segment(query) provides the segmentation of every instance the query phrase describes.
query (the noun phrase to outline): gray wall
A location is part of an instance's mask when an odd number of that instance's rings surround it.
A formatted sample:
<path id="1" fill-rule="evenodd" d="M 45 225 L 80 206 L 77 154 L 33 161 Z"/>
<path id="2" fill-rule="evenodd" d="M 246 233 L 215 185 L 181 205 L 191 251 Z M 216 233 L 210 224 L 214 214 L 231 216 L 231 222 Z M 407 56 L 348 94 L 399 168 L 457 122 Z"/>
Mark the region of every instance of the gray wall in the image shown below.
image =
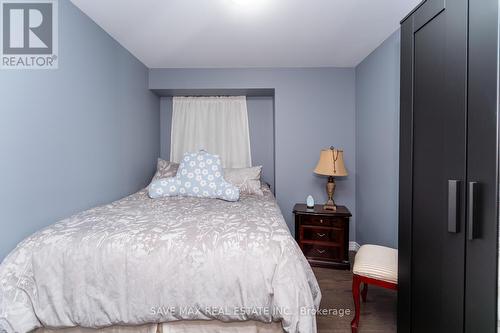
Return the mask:
<path id="1" fill-rule="evenodd" d="M 159 99 L 148 90 L 148 69 L 68 1 L 59 1 L 59 11 L 60 61 L 58 70 L 6 70 L 0 72 L 0 157 L 0 258 L 4 257 L 19 241 L 40 228 L 82 210 L 123 197 L 147 185 L 155 169 L 155 160 L 159 155 Z"/>
<path id="2" fill-rule="evenodd" d="M 249 125 L 252 159 L 253 165 L 263 165 L 263 180 L 269 184 L 274 185 L 274 149 L 273 145 L 274 139 L 274 98 L 271 96 L 247 96 L 247 105 L 249 120 Z M 172 97 L 161 97 L 161 157 L 168 160 L 170 156 L 171 128 L 172 112 Z"/>
<path id="3" fill-rule="evenodd" d="M 275 178 L 274 169 L 275 171 L 274 154 L 274 98 L 271 96 L 266 96 L 258 97 L 255 96 L 251 97 L 247 97 L 247 105 L 249 117 L 249 125 L 252 159 L 253 165 L 263 165 L 263 172 L 262 176 L 264 181 L 274 186 Z"/>
<path id="4" fill-rule="evenodd" d="M 357 216 L 356 225 L 356 239 L 358 243 L 363 244 L 369 243 L 397 247 L 398 215 L 398 177 L 399 155 L 399 114 L 400 34 L 399 30 L 392 35 L 360 64 L 356 67 L 356 212 Z"/>
<path id="5" fill-rule="evenodd" d="M 297 202 L 303 202 L 308 194 L 312 194 L 319 204 L 327 200 L 324 188 L 327 179 L 312 174 L 321 150 L 332 145 L 343 148 L 345 152 L 346 165 L 351 175 L 337 182 L 336 202 L 344 204 L 354 213 L 356 209 L 355 204 L 355 75 L 354 69 L 340 68 L 312 68 L 308 69 L 151 69 L 149 81 L 151 89 L 252 89 L 275 88 L 276 184 L 276 197 L 292 233 L 294 228 L 292 214 L 293 205 Z M 354 239 L 356 218 L 352 218 L 350 239 Z"/>

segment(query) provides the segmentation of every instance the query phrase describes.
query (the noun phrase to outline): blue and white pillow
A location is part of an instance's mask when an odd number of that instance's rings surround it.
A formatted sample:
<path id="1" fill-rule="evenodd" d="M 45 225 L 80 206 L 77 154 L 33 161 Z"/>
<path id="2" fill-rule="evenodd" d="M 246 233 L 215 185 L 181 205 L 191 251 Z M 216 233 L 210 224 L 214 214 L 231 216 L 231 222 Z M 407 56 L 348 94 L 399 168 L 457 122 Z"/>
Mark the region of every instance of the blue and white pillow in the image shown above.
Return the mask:
<path id="1" fill-rule="evenodd" d="M 225 181 L 223 174 L 223 170 L 219 156 L 210 154 L 203 150 L 197 153 L 185 153 L 175 177 L 158 179 L 153 181 L 149 187 L 149 197 L 156 198 L 168 196 L 188 196 L 204 198 L 214 198 L 229 201 L 238 201 L 240 193 L 237 187 Z"/>

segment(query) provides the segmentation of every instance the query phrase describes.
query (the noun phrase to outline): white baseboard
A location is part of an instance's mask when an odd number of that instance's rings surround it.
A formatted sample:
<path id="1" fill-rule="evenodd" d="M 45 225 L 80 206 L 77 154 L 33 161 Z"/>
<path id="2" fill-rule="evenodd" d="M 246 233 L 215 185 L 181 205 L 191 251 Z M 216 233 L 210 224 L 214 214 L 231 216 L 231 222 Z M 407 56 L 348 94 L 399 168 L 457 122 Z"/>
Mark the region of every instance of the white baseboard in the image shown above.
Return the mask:
<path id="1" fill-rule="evenodd" d="M 349 251 L 352 251 L 357 252 L 359 250 L 360 246 L 357 242 L 353 241 L 350 241 L 349 244 Z"/>

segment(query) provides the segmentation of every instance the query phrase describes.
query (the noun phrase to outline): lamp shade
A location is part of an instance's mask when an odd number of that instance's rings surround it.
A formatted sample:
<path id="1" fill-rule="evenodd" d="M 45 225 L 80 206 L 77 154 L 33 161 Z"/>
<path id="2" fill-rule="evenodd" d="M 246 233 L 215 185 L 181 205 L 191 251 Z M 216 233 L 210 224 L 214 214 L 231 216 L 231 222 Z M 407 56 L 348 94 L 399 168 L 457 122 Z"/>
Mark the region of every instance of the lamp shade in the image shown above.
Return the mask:
<path id="1" fill-rule="evenodd" d="M 344 164 L 343 154 L 343 150 L 334 149 L 333 147 L 329 149 L 324 149 L 321 151 L 319 160 L 317 165 L 314 171 L 316 174 L 330 176 L 347 176 L 348 174 Z"/>

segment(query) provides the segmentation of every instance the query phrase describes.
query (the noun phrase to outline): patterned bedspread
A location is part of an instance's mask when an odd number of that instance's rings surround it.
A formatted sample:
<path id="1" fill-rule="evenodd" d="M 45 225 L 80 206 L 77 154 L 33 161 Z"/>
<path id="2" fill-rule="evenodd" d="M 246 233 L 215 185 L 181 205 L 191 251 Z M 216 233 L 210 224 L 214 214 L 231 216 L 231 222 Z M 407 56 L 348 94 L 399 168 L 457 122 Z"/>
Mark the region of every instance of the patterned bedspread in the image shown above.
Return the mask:
<path id="1" fill-rule="evenodd" d="M 281 321 L 286 332 L 316 333 L 316 321 L 313 312 L 319 305 L 321 294 L 313 272 L 290 233 L 271 192 L 265 188 L 264 196 L 242 195 L 239 202 L 226 202 L 221 200 L 174 197 L 151 200 L 144 190 L 118 201 L 83 212 L 43 229 L 19 244 L 0 266 L 0 329 L 9 332 L 27 332 L 39 327 L 61 328 L 74 326 L 97 328 L 113 325 L 135 325 L 182 320 L 207 320 L 236 321 L 253 320 L 265 322 Z"/>

